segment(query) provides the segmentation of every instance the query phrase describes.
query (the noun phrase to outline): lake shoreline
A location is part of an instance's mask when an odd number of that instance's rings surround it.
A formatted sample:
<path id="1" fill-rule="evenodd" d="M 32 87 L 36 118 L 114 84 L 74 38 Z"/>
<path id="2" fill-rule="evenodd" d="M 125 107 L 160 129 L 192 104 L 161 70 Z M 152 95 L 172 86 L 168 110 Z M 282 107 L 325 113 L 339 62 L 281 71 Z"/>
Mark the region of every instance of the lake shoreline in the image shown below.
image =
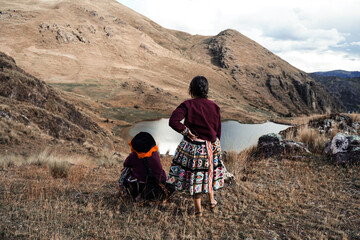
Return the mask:
<path id="1" fill-rule="evenodd" d="M 221 143 L 223 151 L 234 151 L 239 152 L 258 143 L 257 142 L 259 137 L 265 134 L 272 133 L 277 133 L 292 126 L 290 125 L 281 123 L 281 124 L 272 122 L 256 123 L 242 123 L 232 120 L 222 120 L 222 126 Z M 168 124 L 169 118 L 160 118 L 160 119 L 151 121 L 147 120 L 136 123 L 130 127 L 122 128 L 122 136 L 128 141 L 140 131 L 146 131 L 153 135 L 159 147 L 159 151 L 162 155 L 167 152 L 174 153 L 177 146 L 182 141 L 182 135 L 170 128 Z"/>

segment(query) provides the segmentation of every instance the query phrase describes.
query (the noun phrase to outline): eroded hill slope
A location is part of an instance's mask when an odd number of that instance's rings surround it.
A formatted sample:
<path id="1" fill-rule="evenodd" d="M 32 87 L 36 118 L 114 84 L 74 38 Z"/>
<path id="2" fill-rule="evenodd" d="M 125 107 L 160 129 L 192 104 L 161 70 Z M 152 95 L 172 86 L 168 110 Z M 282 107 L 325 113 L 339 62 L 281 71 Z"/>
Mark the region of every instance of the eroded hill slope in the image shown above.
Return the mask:
<path id="1" fill-rule="evenodd" d="M 115 110 L 125 107 L 131 109 L 135 106 L 141 110 L 169 114 L 180 102 L 189 97 L 187 93 L 188 84 L 195 75 L 205 75 L 210 81 L 210 96 L 221 106 L 223 117 L 235 119 L 246 122 L 268 120 L 283 116 L 296 116 L 329 110 L 336 111 L 342 110 L 341 104 L 326 90 L 315 82 L 304 72 L 292 66 L 255 42 L 234 30 L 226 30 L 215 36 L 200 36 L 167 29 L 113 0 L 99 1 L 83 0 L 74 2 L 69 0 L 35 1 L 17 1 L 1 1 L 0 13 L 0 37 L 1 43 L 0 50 L 14 57 L 23 69 L 58 88 L 77 93 L 108 104 Z"/>
<path id="2" fill-rule="evenodd" d="M 59 148 L 68 152 L 83 152 L 87 153 L 98 154 L 104 151 L 112 151 L 121 146 L 115 146 L 117 141 L 108 130 L 100 126 L 95 120 L 95 115 L 89 116 L 87 112 L 83 111 L 65 98 L 62 92 L 48 85 L 44 82 L 27 73 L 16 65 L 14 59 L 0 52 L 0 131 L 0 138 L 1 152 L 9 150 L 23 151 L 27 151 L 43 149 L 50 146 Z"/>

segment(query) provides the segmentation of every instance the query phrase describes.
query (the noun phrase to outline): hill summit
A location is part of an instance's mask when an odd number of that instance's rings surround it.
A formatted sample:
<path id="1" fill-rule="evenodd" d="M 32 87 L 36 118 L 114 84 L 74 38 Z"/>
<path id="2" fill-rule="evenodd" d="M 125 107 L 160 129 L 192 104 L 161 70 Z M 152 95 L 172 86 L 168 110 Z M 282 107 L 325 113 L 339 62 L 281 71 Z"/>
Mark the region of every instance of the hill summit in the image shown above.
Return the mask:
<path id="1" fill-rule="evenodd" d="M 210 98 L 216 101 L 222 109 L 222 116 L 246 122 L 270 120 L 282 116 L 293 116 L 324 112 L 328 110 L 337 111 L 344 109 L 338 100 L 333 98 L 330 93 L 317 83 L 304 72 L 292 66 L 271 52 L 235 30 L 225 30 L 214 36 L 191 35 L 184 32 L 167 29 L 113 0 L 96 1 L 86 0 L 75 1 L 65 0 L 41 1 L 37 0 L 29 2 L 17 0 L 2 2 L 0 9 L 0 37 L 1 43 L 0 50 L 13 57 L 24 70 L 58 88 L 90 97 L 94 100 L 102 102 L 113 109 L 112 117 L 120 109 L 134 109 L 134 105 L 140 111 L 168 114 L 182 101 L 189 97 L 187 89 L 190 81 L 195 75 L 205 75 L 210 81 Z M 108 114 L 102 109 L 98 109 L 104 115 Z M 136 120 L 143 120 L 140 116 Z"/>

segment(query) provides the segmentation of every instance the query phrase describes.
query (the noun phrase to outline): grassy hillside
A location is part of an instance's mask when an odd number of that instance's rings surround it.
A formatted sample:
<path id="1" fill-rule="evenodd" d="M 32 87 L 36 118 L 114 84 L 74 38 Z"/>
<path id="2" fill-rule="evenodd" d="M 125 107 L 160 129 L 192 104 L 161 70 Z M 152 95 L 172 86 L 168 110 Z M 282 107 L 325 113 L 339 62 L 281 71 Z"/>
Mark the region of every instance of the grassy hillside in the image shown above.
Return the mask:
<path id="1" fill-rule="evenodd" d="M 195 217 L 192 201 L 187 195 L 176 193 L 167 204 L 151 204 L 144 206 L 133 204 L 130 200 L 117 196 L 117 182 L 123 162 L 104 158 L 98 162 L 78 156 L 66 156 L 48 152 L 27 158 L 16 156 L 1 157 L 0 178 L 0 238 L 5 239 L 247 239 L 360 239 L 360 213 L 359 202 L 360 166 L 343 167 L 332 164 L 328 158 L 316 155 L 295 159 L 290 156 L 285 156 L 281 158 L 259 159 L 252 157 L 253 148 L 239 153 L 228 153 L 225 162 L 228 168 L 235 176 L 235 181 L 216 193 L 219 204 L 215 212 L 210 212 L 205 199 L 202 219 Z M 161 156 L 165 171 L 169 170 L 171 158 L 167 156 Z M 58 171 L 67 174 L 57 175 Z"/>

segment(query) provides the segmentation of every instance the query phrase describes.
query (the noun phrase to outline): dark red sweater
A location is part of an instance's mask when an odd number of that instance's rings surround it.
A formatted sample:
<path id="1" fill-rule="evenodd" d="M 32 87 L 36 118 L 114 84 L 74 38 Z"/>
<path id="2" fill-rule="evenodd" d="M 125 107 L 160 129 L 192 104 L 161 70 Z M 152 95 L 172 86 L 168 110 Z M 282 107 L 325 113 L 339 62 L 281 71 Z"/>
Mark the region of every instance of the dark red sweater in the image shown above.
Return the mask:
<path id="1" fill-rule="evenodd" d="M 199 138 L 204 140 L 213 141 L 221 137 L 221 124 L 220 109 L 218 105 L 212 101 L 205 98 L 196 98 L 187 100 L 180 104 L 173 112 L 169 120 L 169 126 L 176 131 L 180 133 L 185 130 L 186 126 L 194 134 Z M 179 121 L 185 119 L 183 124 Z"/>
<path id="2" fill-rule="evenodd" d="M 133 176 L 137 178 L 139 180 L 143 182 L 147 181 L 146 180 L 147 173 L 147 169 L 143 162 L 143 160 L 138 158 L 137 154 L 133 151 L 126 159 L 124 163 L 124 167 L 127 167 L 132 169 Z M 156 151 L 157 152 L 153 152 L 152 156 L 148 158 L 148 162 L 151 169 L 154 177 L 155 177 L 161 181 L 165 181 L 166 179 L 166 174 L 162 167 L 162 165 L 160 161 L 160 157 L 158 152 Z"/>

